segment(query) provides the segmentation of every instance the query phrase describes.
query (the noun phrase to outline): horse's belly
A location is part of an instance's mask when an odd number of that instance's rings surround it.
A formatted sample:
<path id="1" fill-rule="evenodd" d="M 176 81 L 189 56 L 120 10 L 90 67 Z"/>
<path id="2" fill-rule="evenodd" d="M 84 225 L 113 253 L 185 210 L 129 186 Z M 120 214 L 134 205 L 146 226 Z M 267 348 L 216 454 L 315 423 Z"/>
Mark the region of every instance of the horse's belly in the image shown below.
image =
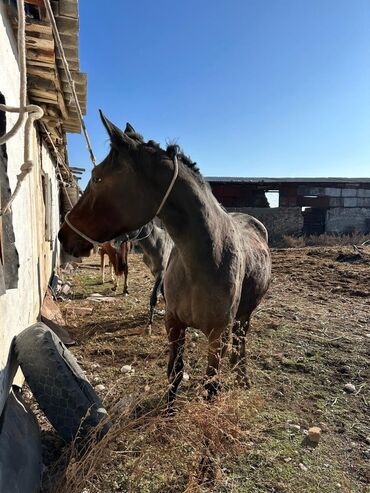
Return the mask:
<path id="1" fill-rule="evenodd" d="M 235 317 L 240 298 L 240 293 L 235 293 L 235 286 L 231 286 L 226 290 L 216 286 L 204 288 L 195 285 L 189 286 L 185 282 L 182 286 L 181 291 L 175 290 L 170 290 L 168 284 L 165 285 L 166 310 L 182 323 L 203 331 L 208 331 L 217 328 L 222 328 L 228 326 Z"/>

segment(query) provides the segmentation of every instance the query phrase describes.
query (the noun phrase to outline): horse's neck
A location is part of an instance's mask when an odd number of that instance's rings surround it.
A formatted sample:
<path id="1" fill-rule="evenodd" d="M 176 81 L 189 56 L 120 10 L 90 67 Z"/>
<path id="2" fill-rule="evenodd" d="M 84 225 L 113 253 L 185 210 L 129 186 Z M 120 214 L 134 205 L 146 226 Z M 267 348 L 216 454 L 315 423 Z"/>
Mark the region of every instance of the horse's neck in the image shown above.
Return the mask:
<path id="1" fill-rule="evenodd" d="M 153 224 L 149 224 L 142 230 L 141 234 L 144 238 L 137 240 L 144 252 L 151 256 L 154 254 L 156 247 L 156 226 Z"/>
<path id="2" fill-rule="evenodd" d="M 204 263 L 218 262 L 223 246 L 223 235 L 227 228 L 228 216 L 220 206 L 209 188 L 201 185 L 195 177 L 191 176 L 189 172 L 183 171 L 179 177 L 178 181 L 160 215 L 169 234 L 187 265 L 195 269 L 197 264 L 204 265 Z"/>

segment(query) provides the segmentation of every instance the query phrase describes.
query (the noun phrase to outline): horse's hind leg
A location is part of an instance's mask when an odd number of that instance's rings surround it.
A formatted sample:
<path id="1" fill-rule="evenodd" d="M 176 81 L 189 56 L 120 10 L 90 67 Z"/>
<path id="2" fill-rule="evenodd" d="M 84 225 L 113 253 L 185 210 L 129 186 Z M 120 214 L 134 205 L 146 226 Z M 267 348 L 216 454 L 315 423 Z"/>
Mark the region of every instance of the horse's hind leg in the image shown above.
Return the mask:
<path id="1" fill-rule="evenodd" d="M 233 344 L 232 353 L 230 359 L 230 363 L 233 365 L 236 372 L 238 381 L 247 388 L 250 388 L 251 384 L 248 374 L 247 366 L 246 347 L 246 337 L 249 330 L 250 324 L 250 315 L 242 320 L 234 322 L 233 331 Z"/>
<path id="2" fill-rule="evenodd" d="M 230 349 L 230 336 L 231 328 L 230 326 L 222 332 L 222 341 L 221 358 L 224 358 L 228 353 Z"/>
<path id="3" fill-rule="evenodd" d="M 230 363 L 234 368 L 237 363 L 238 363 L 239 359 L 240 349 L 241 343 L 240 332 L 241 334 L 240 325 L 240 321 L 235 320 L 232 326 L 232 340 L 230 358 Z"/>
<path id="4" fill-rule="evenodd" d="M 171 414 L 173 410 L 173 404 L 176 397 L 177 389 L 183 377 L 183 356 L 185 341 L 185 334 L 186 326 L 169 318 L 166 318 L 166 327 L 169 344 L 170 353 L 169 358 L 167 372 L 170 387 L 168 393 L 168 410 Z"/>
<path id="5" fill-rule="evenodd" d="M 128 265 L 127 262 L 124 266 L 123 272 L 124 278 L 124 282 L 123 293 L 124 295 L 128 295 L 129 294 L 128 289 Z"/>
<path id="6" fill-rule="evenodd" d="M 208 398 L 212 398 L 218 392 L 220 388 L 219 377 L 219 369 L 221 360 L 222 352 L 222 333 L 218 331 L 212 331 L 208 338 L 209 342 L 208 351 L 208 361 L 206 373 L 206 380 L 205 387 L 208 394 Z"/>
<path id="7" fill-rule="evenodd" d="M 157 303 L 159 291 L 161 288 L 162 281 L 162 277 L 158 276 L 155 281 L 151 294 L 150 299 L 149 317 L 148 324 L 146 330 L 147 335 L 151 335 L 152 331 L 152 326 L 154 314 L 154 310 Z"/>
<path id="8" fill-rule="evenodd" d="M 121 253 L 123 262 L 123 266 L 124 284 L 123 293 L 124 295 L 128 295 L 128 255 L 130 245 L 126 243 L 122 244 Z"/>

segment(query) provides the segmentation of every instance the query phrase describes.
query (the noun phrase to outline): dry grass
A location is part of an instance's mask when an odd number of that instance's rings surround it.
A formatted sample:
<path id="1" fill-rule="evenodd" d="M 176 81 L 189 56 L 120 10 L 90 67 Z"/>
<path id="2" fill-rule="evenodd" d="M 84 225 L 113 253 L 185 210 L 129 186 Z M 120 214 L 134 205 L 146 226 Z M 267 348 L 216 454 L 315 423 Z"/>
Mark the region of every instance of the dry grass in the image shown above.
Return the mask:
<path id="1" fill-rule="evenodd" d="M 254 404 L 240 397 L 236 391 L 221 395 L 214 403 L 208 403 L 203 400 L 182 400 L 179 411 L 172 418 L 166 415 L 163 403 L 158 403 L 158 395 L 135 396 L 113 406 L 111 414 L 112 427 L 103 440 L 93 447 L 80 460 L 72 447 L 64 453 L 69 455 L 67 462 L 64 456 L 61 461 L 69 464 L 55 490 L 61 493 L 76 493 L 87 489 L 91 493 L 115 491 L 173 493 L 180 491 L 191 493 L 219 489 L 227 485 L 227 479 L 224 473 L 224 463 L 232 460 L 242 453 L 246 453 L 250 443 L 248 429 L 244 429 L 242 425 L 257 411 Z M 105 470 L 113 467 L 116 471 L 115 480 L 105 477 Z M 150 410 L 144 411 L 149 405 Z"/>
<path id="2" fill-rule="evenodd" d="M 307 246 L 348 246 L 352 245 L 361 246 L 362 244 L 370 242 L 370 234 L 366 234 L 355 232 L 351 234 L 338 235 L 327 233 L 319 235 L 297 236 L 287 235 L 283 235 L 282 240 L 280 241 L 278 247 L 299 248 Z"/>
<path id="3" fill-rule="evenodd" d="M 39 412 L 38 416 L 43 428 L 44 460 L 47 466 L 43 489 L 44 493 L 209 493 L 368 493 L 370 477 L 369 461 L 366 457 L 370 398 L 370 354 L 369 285 L 370 247 L 363 247 L 361 257 L 353 263 L 344 256 L 353 253 L 353 248 L 314 247 L 273 251 L 273 279 L 269 294 L 254 316 L 248 346 L 249 366 L 253 384 L 250 391 L 237 387 L 227 361 L 223 365 L 221 377 L 223 391 L 213 403 L 203 401 L 202 382 L 206 361 L 206 339 L 192 329 L 188 330 L 184 363 L 190 379 L 181 384 L 177 400 L 178 411 L 172 418 L 165 415 L 167 347 L 162 315 L 156 314 L 152 338 L 144 335 L 151 279 L 139 255 L 130 255 L 129 297 L 117 295 L 113 303 L 99 304 L 85 300 L 93 291 L 111 295 L 111 284 L 100 285 L 97 269 L 82 265 L 73 277 L 75 298 L 61 306 L 93 307 L 93 314 L 80 316 L 66 309 L 67 322 L 77 343 L 72 349 L 93 385 L 104 384 L 106 388 L 101 393 L 113 423 L 110 433 L 81 458 L 70 448 L 63 447 Z M 316 448 L 306 446 L 303 433 L 313 424 L 323 427 L 322 439 Z M 348 381 L 356 385 L 356 394 L 348 395 L 342 391 Z M 124 375 L 119 368 L 130 363 L 136 373 Z M 290 423 L 301 426 L 299 431 L 291 431 Z"/>

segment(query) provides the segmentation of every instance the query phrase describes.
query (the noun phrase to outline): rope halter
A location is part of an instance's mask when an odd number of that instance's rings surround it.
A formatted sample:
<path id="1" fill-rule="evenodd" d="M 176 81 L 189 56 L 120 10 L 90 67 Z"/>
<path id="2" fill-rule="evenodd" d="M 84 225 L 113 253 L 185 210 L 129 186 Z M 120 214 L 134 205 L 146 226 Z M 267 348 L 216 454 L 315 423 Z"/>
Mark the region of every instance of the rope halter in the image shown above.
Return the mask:
<path id="1" fill-rule="evenodd" d="M 178 176 L 178 160 L 176 155 L 174 155 L 173 160 L 174 166 L 174 170 L 172 178 L 168 188 L 155 214 L 152 219 L 153 220 L 155 216 L 159 215 L 165 204 L 173 188 L 175 183 Z M 64 220 L 67 225 L 77 234 L 84 239 L 90 243 L 95 247 L 100 247 L 104 244 L 95 240 L 94 240 L 85 234 L 73 225 L 70 221 L 68 217 L 71 211 L 69 211 L 65 216 Z M 142 238 L 128 238 L 126 233 L 115 238 L 110 241 L 117 243 L 121 243 L 124 241 L 135 240 L 139 240 L 144 239 L 151 234 L 152 229 L 149 234 Z M 137 236 L 139 236 L 141 232 L 143 227 L 141 227 Z M 127 240 L 123 240 L 124 237 L 127 237 Z"/>

